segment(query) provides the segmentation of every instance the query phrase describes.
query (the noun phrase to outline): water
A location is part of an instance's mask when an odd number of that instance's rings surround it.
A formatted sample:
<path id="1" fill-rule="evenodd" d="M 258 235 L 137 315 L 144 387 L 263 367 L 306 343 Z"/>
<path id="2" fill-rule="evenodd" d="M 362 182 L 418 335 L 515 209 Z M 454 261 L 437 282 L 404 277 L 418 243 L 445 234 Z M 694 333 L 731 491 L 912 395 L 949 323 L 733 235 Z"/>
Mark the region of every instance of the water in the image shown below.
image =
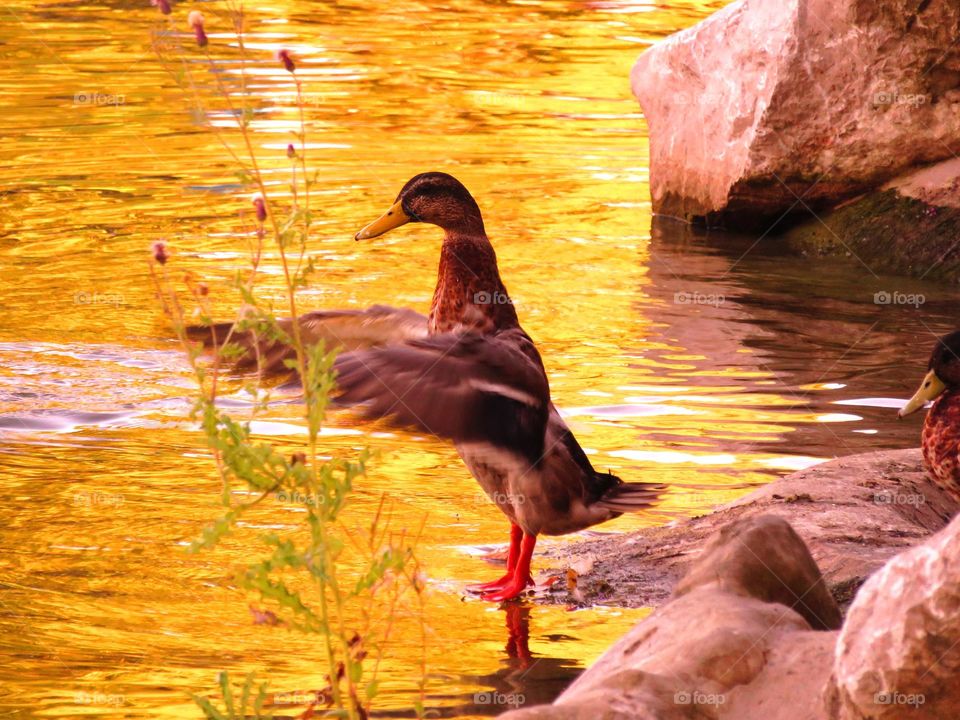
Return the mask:
<path id="1" fill-rule="evenodd" d="M 360 307 L 375 303 L 428 307 L 439 246 L 436 230 L 416 225 L 360 246 L 352 233 L 386 208 L 409 175 L 442 169 L 462 179 L 478 199 L 522 322 L 544 355 L 556 401 L 596 463 L 629 479 L 666 481 L 672 488 L 654 514 L 621 518 L 597 530 L 618 533 L 708 510 L 792 469 L 853 452 L 917 445 L 919 419 L 897 422 L 893 409 L 915 389 L 934 335 L 954 328 L 959 292 L 946 286 L 876 276 L 859 262 L 795 258 L 753 238 L 698 233 L 668 220 L 651 225 L 645 123 L 628 91 L 627 71 L 643 46 L 716 10 L 723 2 L 467 2 L 319 3 L 296 0 L 250 10 L 249 41 L 261 59 L 253 68 L 254 129 L 272 183 L 284 183 L 284 149 L 296 120 L 288 77 L 269 56 L 281 44 L 297 52 L 306 99 L 320 216 L 312 249 L 322 273 L 300 299 L 304 307 Z M 213 693 L 216 670 L 259 671 L 277 693 L 300 694 L 321 685 L 320 655 L 313 641 L 282 628 L 257 625 L 231 578 L 258 547 L 240 536 L 215 553 L 188 555 L 182 549 L 216 513 L 218 484 L 187 414 L 190 375 L 153 298 L 145 261 L 150 242 L 164 238 L 174 249 L 174 266 L 208 281 L 218 314 L 227 318 L 239 302 L 229 282 L 244 262 L 249 192 L 149 48 L 156 15 L 146 3 L 13 3 L 3 10 L 0 97 L 3 101 L 0 176 L 0 514 L 4 552 L 0 561 L 0 679 L 8 691 L 0 703 L 13 716 L 181 717 L 195 713 L 188 692 Z M 646 612 L 530 606 L 500 608 L 462 599 L 463 584 L 499 574 L 475 555 L 506 540 L 506 524 L 464 469 L 450 446 L 401 434 L 369 437 L 335 417 L 323 439 L 333 453 L 372 442 L 383 451 L 350 511 L 358 524 L 369 518 L 381 493 L 389 491 L 403 524 L 429 517 L 420 553 L 429 578 L 429 706 L 443 717 L 497 715 L 505 697 L 546 702 Z M 385 715 L 409 716 L 421 637 L 408 631 L 397 637 L 385 675 Z M 297 444 L 297 408 L 277 405 L 263 429 L 281 443 Z M 924 294 L 920 307 L 876 304 L 875 292 Z M 276 255 L 266 256 L 263 295 L 280 299 Z M 211 7 L 207 24 L 215 48 L 226 42 L 225 24 Z M 257 521 L 284 524 L 293 510 L 277 502 Z M 303 707 L 279 705 L 277 715 L 295 715 Z M 191 50 L 191 64 L 203 72 L 203 57 Z"/>

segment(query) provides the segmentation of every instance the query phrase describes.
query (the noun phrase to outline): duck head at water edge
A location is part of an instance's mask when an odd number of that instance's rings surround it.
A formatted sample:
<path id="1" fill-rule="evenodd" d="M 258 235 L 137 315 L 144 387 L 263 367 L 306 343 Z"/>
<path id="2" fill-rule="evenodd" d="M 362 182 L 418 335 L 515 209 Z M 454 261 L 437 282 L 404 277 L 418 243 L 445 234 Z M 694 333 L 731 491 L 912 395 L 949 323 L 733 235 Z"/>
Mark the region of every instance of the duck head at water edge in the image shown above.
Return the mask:
<path id="1" fill-rule="evenodd" d="M 897 414 L 902 418 L 920 409 L 928 402 L 934 401 L 925 419 L 921 437 L 921 447 L 925 466 L 933 480 L 956 499 L 960 501 L 960 330 L 940 338 L 932 351 L 928 365 L 928 370 L 915 394 Z"/>
<path id="2" fill-rule="evenodd" d="M 944 336 L 938 340 L 931 354 L 928 366 L 928 370 L 915 394 L 898 412 L 898 416 L 902 418 L 919 410 L 928 402 L 937 400 L 945 393 L 952 394 L 960 388 L 960 330 Z"/>
<path id="3" fill-rule="evenodd" d="M 479 206 L 464 185 L 450 174 L 439 172 L 428 172 L 414 176 L 404 185 L 390 209 L 379 218 L 361 229 L 355 236 L 356 241 L 377 237 L 393 229 L 411 222 L 421 222 L 436 225 L 445 230 L 448 236 L 455 235 L 485 237 L 485 231 Z"/>

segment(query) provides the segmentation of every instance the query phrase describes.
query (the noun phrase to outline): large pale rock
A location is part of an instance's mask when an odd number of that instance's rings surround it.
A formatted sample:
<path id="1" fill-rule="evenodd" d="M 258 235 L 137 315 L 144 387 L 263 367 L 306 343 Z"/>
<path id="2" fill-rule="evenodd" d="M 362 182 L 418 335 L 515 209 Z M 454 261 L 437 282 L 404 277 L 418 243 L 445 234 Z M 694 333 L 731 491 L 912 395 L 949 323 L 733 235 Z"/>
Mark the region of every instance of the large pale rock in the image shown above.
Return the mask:
<path id="1" fill-rule="evenodd" d="M 802 211 L 876 187 L 909 168 L 950 157 L 960 150 L 960 48 L 955 41 L 960 27 L 960 4 L 955 0 L 738 0 L 700 23 L 653 46 L 640 56 L 632 72 L 632 88 L 644 111 L 650 130 L 651 191 L 656 212 L 686 217 L 703 217 L 736 225 L 757 224 L 791 211 Z"/>
<path id="2" fill-rule="evenodd" d="M 955 519 L 947 528 L 927 542 L 892 559 L 863 586 L 851 608 L 837 644 L 834 670 L 825 695 L 828 716 L 837 720 L 901 720 L 905 718 L 960 718 L 960 519 Z"/>
<path id="3" fill-rule="evenodd" d="M 823 580 L 803 542 L 782 518 L 761 515 L 736 522 L 713 537 L 672 599 L 613 646 L 551 705 L 524 709 L 502 716 L 514 720 L 569 718 L 573 720 L 625 720 L 629 719 L 684 720 L 735 717 L 741 720 L 798 720 L 817 717 L 811 698 L 818 696 L 826 679 L 835 633 L 813 632 L 809 623 L 791 605 L 809 615 L 818 625 L 834 627 L 839 623 L 839 610 L 823 586 Z M 805 710 L 775 702 L 776 698 L 806 698 Z M 805 671 L 796 672 L 800 662 L 805 663 Z"/>

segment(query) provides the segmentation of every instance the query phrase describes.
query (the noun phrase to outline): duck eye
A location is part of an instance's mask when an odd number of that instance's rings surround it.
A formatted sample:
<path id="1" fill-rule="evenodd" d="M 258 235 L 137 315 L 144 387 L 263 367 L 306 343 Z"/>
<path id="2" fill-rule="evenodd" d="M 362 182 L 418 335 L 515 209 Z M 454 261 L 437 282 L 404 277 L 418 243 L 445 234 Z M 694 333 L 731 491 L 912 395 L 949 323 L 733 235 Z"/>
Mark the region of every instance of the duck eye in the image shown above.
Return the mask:
<path id="1" fill-rule="evenodd" d="M 401 205 L 403 211 L 412 221 L 417 222 L 421 222 L 421 218 L 414 212 L 413 212 L 405 203 Z"/>

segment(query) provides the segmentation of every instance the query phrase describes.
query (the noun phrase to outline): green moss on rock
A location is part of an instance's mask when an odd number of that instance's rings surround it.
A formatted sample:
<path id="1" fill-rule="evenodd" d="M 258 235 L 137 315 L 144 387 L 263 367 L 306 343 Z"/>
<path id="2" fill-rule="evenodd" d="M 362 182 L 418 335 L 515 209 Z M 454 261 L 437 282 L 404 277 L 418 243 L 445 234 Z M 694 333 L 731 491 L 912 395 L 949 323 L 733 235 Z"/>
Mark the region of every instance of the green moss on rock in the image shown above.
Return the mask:
<path id="1" fill-rule="evenodd" d="M 865 196 L 788 231 L 783 238 L 797 251 L 820 255 L 854 255 L 875 271 L 950 281 L 960 281 L 960 209 L 933 205 L 899 194 L 895 189 L 869 193 Z"/>

